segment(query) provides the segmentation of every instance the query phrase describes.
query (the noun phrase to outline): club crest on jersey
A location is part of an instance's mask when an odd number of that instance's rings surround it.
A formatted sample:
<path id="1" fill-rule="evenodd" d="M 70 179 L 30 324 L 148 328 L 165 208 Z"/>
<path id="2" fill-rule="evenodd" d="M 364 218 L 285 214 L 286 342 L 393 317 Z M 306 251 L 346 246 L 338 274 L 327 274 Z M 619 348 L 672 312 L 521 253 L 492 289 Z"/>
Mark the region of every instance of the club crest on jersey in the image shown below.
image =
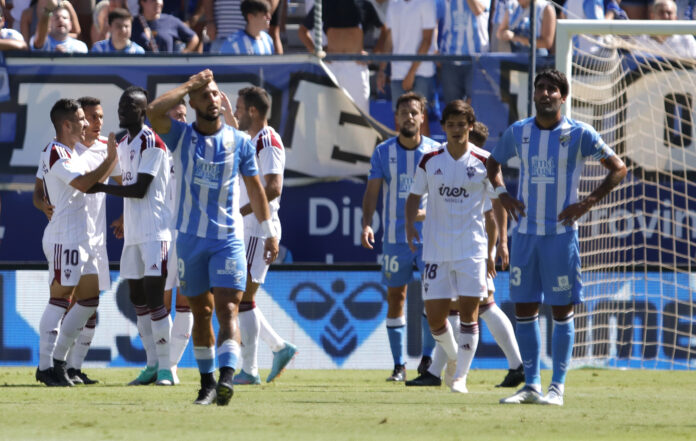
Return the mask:
<path id="1" fill-rule="evenodd" d="M 475 167 L 471 166 L 468 166 L 466 170 L 468 178 L 470 179 L 474 177 L 476 171 Z"/>
<path id="2" fill-rule="evenodd" d="M 64 269 L 64 274 L 66 279 L 69 279 L 71 275 L 71 269 Z"/>
<path id="3" fill-rule="evenodd" d="M 274 299 L 331 358 L 340 367 L 356 349 L 369 338 L 372 333 L 383 323 L 387 308 L 386 291 L 377 281 L 371 281 L 337 278 L 320 277 L 319 280 L 306 280 L 286 289 L 282 279 L 267 280 L 264 289 L 274 293 Z"/>
<path id="4" fill-rule="evenodd" d="M 559 137 L 559 142 L 561 147 L 567 148 L 569 145 L 570 139 L 570 135 L 564 134 Z"/>

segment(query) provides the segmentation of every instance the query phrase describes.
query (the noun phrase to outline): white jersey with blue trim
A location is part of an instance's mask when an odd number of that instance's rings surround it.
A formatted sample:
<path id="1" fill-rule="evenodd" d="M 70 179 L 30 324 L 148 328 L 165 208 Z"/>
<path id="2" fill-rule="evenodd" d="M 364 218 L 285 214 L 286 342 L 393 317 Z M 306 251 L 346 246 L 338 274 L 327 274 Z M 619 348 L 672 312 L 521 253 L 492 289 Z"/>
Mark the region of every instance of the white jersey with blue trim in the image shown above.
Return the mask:
<path id="1" fill-rule="evenodd" d="M 225 240 L 233 237 L 243 241 L 244 235 L 242 215 L 239 210 L 240 173 L 246 176 L 254 176 L 258 174 L 258 169 L 254 158 L 255 150 L 248 135 L 225 124 L 214 135 L 206 136 L 197 131 L 193 125 L 172 120 L 170 132 L 161 136 L 173 152 L 178 183 L 177 190 L 178 211 L 176 223 L 178 231 L 203 238 Z"/>
<path id="2" fill-rule="evenodd" d="M 489 52 L 489 42 L 488 23 L 491 0 L 473 0 L 477 1 L 485 6 L 485 11 L 477 16 L 471 10 L 466 0 L 447 0 L 447 12 L 445 15 L 444 36 L 440 48 L 441 53 L 455 55 L 466 55 L 484 53 Z"/>
<path id="3" fill-rule="evenodd" d="M 549 235 L 562 234 L 577 229 L 577 224 L 567 227 L 558 221 L 558 215 L 565 207 L 578 201 L 578 186 L 584 163 L 590 157 L 596 160 L 602 160 L 615 155 L 614 151 L 604 142 L 594 128 L 584 123 L 563 117 L 556 126 L 548 130 L 540 129 L 535 121 L 535 116 L 514 123 L 503 134 L 498 144 L 490 154 L 498 163 L 505 164 L 510 158 L 517 157 L 521 160 L 517 198 L 525 204 L 526 216 L 520 218 L 517 228 L 518 233 L 537 235 Z"/>
<path id="4" fill-rule="evenodd" d="M 273 55 L 275 50 L 272 38 L 265 32 L 261 31 L 258 38 L 251 36 L 242 29 L 226 38 L 220 47 L 219 53 L 223 54 L 246 55 Z"/>
<path id="5" fill-rule="evenodd" d="M 383 242 L 393 244 L 403 244 L 407 243 L 405 231 L 405 203 L 410 191 L 416 169 L 423 155 L 439 148 L 439 143 L 425 136 L 421 136 L 421 143 L 417 148 L 407 149 L 398 142 L 398 137 L 390 138 L 377 146 L 371 158 L 371 168 L 367 179 L 382 179 L 382 198 L 383 202 L 382 219 L 382 224 L 384 228 Z M 420 232 L 422 222 L 417 222 L 416 226 Z M 425 197 L 421 204 L 421 208 L 425 208 Z"/>

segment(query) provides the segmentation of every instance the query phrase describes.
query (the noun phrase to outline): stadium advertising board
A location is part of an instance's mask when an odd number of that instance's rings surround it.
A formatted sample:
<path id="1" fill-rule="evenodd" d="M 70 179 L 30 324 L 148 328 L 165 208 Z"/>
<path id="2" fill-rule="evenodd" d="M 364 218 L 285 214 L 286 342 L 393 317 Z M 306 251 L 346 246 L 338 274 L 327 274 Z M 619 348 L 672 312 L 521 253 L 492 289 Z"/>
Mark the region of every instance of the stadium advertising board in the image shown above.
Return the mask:
<path id="1" fill-rule="evenodd" d="M 377 270 L 342 270 L 329 266 L 322 269 L 295 271 L 272 269 L 257 296 L 257 303 L 280 336 L 296 344 L 300 351 L 290 368 L 309 369 L 389 369 L 392 362 L 385 329 L 386 293 Z M 610 365 L 621 367 L 679 368 L 656 360 L 675 359 L 682 365 L 696 365 L 689 348 L 693 343 L 686 336 L 696 333 L 696 326 L 689 313 L 689 277 L 681 274 L 669 283 L 661 283 L 661 288 L 671 300 L 665 301 L 656 295 L 659 276 L 653 273 L 637 274 L 628 282 L 614 283 L 610 288 L 616 292 L 596 301 L 588 301 L 582 308 L 593 312 L 594 328 L 587 323 L 578 323 L 576 341 L 585 343 L 579 357 L 608 356 Z M 36 365 L 38 361 L 38 325 L 47 299 L 48 271 L 0 271 L 2 294 L 0 308 L 0 365 Z M 112 271 L 112 288 L 102 294 L 98 311 L 99 320 L 87 363 L 93 366 L 128 367 L 143 366 L 145 358 L 135 323 L 135 312 L 128 298 L 127 284 Z M 480 341 L 473 367 L 507 369 L 507 362 L 486 326 L 481 322 Z M 420 321 L 422 306 L 417 296 L 410 296 L 408 308 L 408 365 L 417 366 L 420 354 Z M 540 319 L 542 334 L 542 367 L 550 369 L 552 320 L 549 310 L 543 310 Z M 509 301 L 508 274 L 502 271 L 496 279 L 496 301 L 514 322 L 513 306 Z M 259 352 L 260 368 L 269 368 L 272 361 L 271 351 L 261 345 Z M 179 366 L 196 367 L 190 343 Z M 608 330 L 600 324 L 613 324 Z M 417 282 L 411 292 L 418 292 Z M 586 295 L 594 296 L 591 288 Z"/>

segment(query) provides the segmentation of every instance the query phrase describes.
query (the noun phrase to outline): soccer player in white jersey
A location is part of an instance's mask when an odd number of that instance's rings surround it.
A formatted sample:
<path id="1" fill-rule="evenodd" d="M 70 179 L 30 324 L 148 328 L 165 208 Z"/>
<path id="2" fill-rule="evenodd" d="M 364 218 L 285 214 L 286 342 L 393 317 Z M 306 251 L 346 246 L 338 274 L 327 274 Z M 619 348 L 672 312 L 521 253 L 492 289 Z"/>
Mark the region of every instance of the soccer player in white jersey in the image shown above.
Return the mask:
<path id="1" fill-rule="evenodd" d="M 423 155 L 438 148 L 440 143 L 420 134 L 420 129 L 424 121 L 427 103 L 424 97 L 414 92 L 407 92 L 397 99 L 395 116 L 399 129 L 399 135 L 389 139 L 377 146 L 371 158 L 371 167 L 362 203 L 363 215 L 362 246 L 368 249 L 373 249 L 374 237 L 372 222 L 380 192 L 383 197 L 382 224 L 384 228 L 382 258 L 382 283 L 387 285 L 387 300 L 388 306 L 386 322 L 387 333 L 394 362 L 394 369 L 386 381 L 406 381 L 406 372 L 404 354 L 406 323 L 404 311 L 408 283 L 412 280 L 414 263 L 418 268 L 419 272 L 423 272 L 422 248 L 419 244 L 415 252 L 411 251 L 406 240 L 404 225 L 404 207 L 416 168 Z M 423 357 L 417 371 L 422 374 L 431 362 L 435 344 L 425 320 L 421 320 L 423 324 Z M 424 213 L 422 209 L 416 227 L 420 230 Z"/>
<path id="2" fill-rule="evenodd" d="M 503 381 L 495 387 L 515 387 L 524 381 L 524 372 L 520 354 L 512 325 L 506 314 L 496 305 L 494 296 L 495 288 L 493 278 L 495 274 L 495 268 L 489 267 L 489 273 L 487 277 L 488 296 L 479 303 L 479 317 L 485 322 L 494 338 L 506 357 L 508 364 L 508 372 Z M 504 209 L 497 199 L 489 199 L 484 209 L 486 234 L 488 239 L 488 248 L 489 260 L 494 261 L 498 256 L 501 261 L 501 268 L 506 269 L 509 262 L 509 257 L 507 245 L 507 217 Z M 440 374 L 447 363 L 447 356 L 439 346 L 435 351 L 431 367 L 419 377 L 406 383 L 407 386 L 441 386 Z M 469 135 L 470 149 L 482 156 L 489 155 L 483 148 L 489 134 L 487 126 L 478 120 L 474 125 Z M 458 329 L 460 324 L 456 303 L 454 301 L 448 319 L 453 329 Z M 450 386 L 454 378 L 454 373 L 449 365 L 445 377 L 446 384 Z"/>
<path id="3" fill-rule="evenodd" d="M 96 311 L 99 301 L 99 286 L 97 256 L 90 242 L 89 227 L 84 193 L 101 179 L 107 177 L 117 158 L 114 136 L 110 135 L 106 158 L 92 172 L 87 172 L 87 166 L 73 150 L 76 143 L 83 139 L 88 125 L 84 112 L 77 101 L 68 99 L 59 99 L 49 113 L 56 132 L 56 138 L 46 146 L 41 156 L 37 178 L 43 181 L 46 203 L 54 208 L 43 236 L 43 248 L 52 272 L 50 280 L 50 300 L 44 311 L 39 326 L 39 366 L 36 372 L 36 379 L 49 386 L 72 386 L 73 382 L 68 377 L 66 360 L 68 352 L 88 320 Z M 76 299 L 76 304 L 66 313 L 72 296 Z"/>
<path id="4" fill-rule="evenodd" d="M 258 342 L 259 336 L 267 343 L 273 352 L 273 364 L 266 382 L 271 382 L 279 375 L 296 354 L 297 348 L 278 335 L 255 303 L 255 296 L 260 285 L 264 283 L 269 265 L 264 259 L 263 250 L 260 244 L 266 239 L 257 220 L 253 215 L 244 183 L 240 180 L 240 210 L 244 218 L 245 245 L 248 272 L 245 292 L 239 307 L 239 322 L 241 337 L 242 370 L 234 377 L 234 384 L 260 384 L 257 360 Z M 271 211 L 271 218 L 280 239 L 281 233 L 281 225 L 278 215 L 285 163 L 285 153 L 282 141 L 277 132 L 268 124 L 267 117 L 271 102 L 267 92 L 261 87 L 246 87 L 238 92 L 235 115 L 240 129 L 247 132 L 251 137 L 251 143 L 255 146 L 259 173 Z"/>
<path id="5" fill-rule="evenodd" d="M 577 220 L 588 212 L 592 206 L 609 193 L 626 175 L 626 166 L 590 125 L 562 116 L 561 107 L 568 95 L 569 85 L 564 74 L 555 70 L 546 70 L 535 77 L 533 98 L 536 109 L 536 116 L 516 122 L 505 131 L 499 143 L 492 152 L 487 165 L 489 176 L 502 205 L 518 223 L 512 234 L 510 262 L 510 296 L 515 305 L 517 337 L 525 371 L 525 386 L 515 394 L 499 401 L 504 404 L 532 403 L 562 405 L 566 375 L 571 358 L 574 339 L 574 305 L 582 302 L 581 264 L 577 231 Z M 551 305 L 554 324 L 552 339 L 553 374 L 547 395 L 542 398 L 540 373 L 541 337 L 538 316 L 541 302 Z M 599 160 L 609 171 L 603 182 L 582 201 L 578 196 L 579 180 L 584 162 L 590 158 Z M 517 156 L 521 159 L 517 199 L 507 193 L 500 172 L 500 165 Z"/>
<path id="6" fill-rule="evenodd" d="M 171 210 L 166 200 L 168 182 L 171 170 L 166 144 L 145 124 L 145 113 L 147 105 L 147 92 L 142 88 L 131 86 L 124 91 L 119 101 L 118 114 L 120 127 L 127 129 L 127 133 L 119 144 L 118 153 L 123 185 L 96 184 L 91 191 L 103 192 L 124 198 L 124 247 L 122 252 L 120 269 L 122 277 L 128 280 L 131 300 L 136 310 L 138 328 L 147 356 L 147 366 L 130 385 L 143 385 L 155 382 L 159 385 L 174 385 L 171 371 L 170 346 L 172 321 L 164 303 L 164 289 L 167 272 L 168 251 L 171 239 L 170 226 Z"/>
<path id="7" fill-rule="evenodd" d="M 233 378 L 240 352 L 237 314 L 246 284 L 247 269 L 243 238 L 243 220 L 239 208 L 239 180 L 244 179 L 252 210 L 260 224 L 262 234 L 266 239 L 264 245 L 264 258 L 269 265 L 278 255 L 278 235 L 272 223 L 268 204 L 255 162 L 255 149 L 247 135 L 224 123 L 222 119 L 221 93 L 210 70 L 206 69 L 192 76 L 188 81 L 159 97 L 149 105 L 147 115 L 155 130 L 160 133 L 173 151 L 178 182 L 177 249 L 179 256 L 179 274 L 182 293 L 187 297 L 194 316 L 193 332 L 194 352 L 201 378 L 201 388 L 194 404 L 207 405 L 215 402 L 219 405 L 228 405 L 233 395 Z M 166 112 L 187 95 L 190 105 L 196 112 L 195 124 L 186 124 L 171 119 Z M 214 309 L 220 326 L 218 337 L 218 352 L 219 378 L 215 381 L 215 339 L 211 320 Z"/>
<path id="8" fill-rule="evenodd" d="M 172 238 L 169 255 L 164 295 L 164 303 L 168 310 L 171 310 L 173 290 L 176 286 L 175 308 L 176 312 L 172 323 L 170 351 L 172 375 L 175 384 L 180 383 L 177 374 L 177 366 L 188 344 L 193 324 L 193 315 L 186 299 L 181 293 L 179 286 L 178 269 L 178 259 L 176 251 L 176 219 L 172 214 L 170 227 Z M 170 167 L 170 179 L 167 191 L 167 202 L 172 208 L 172 213 L 176 213 L 176 206 L 177 202 L 176 193 L 177 183 L 172 154 L 169 151 Z M 182 100 L 167 113 L 174 120 L 185 123 L 187 114 L 186 103 Z"/>
<path id="9" fill-rule="evenodd" d="M 447 104 L 443 111 L 442 124 L 447 136 L 447 142 L 438 150 L 424 155 L 416 171 L 411 190 L 406 202 L 406 229 L 407 241 L 414 251 L 421 237 L 415 225 L 422 196 L 428 193 L 427 212 L 423 229 L 423 259 L 426 263 L 424 273 L 423 292 L 428 321 L 434 338 L 445 352 L 450 361 L 457 360 L 457 367 L 451 387 L 452 392 L 467 393 L 466 380 L 478 343 L 478 313 L 480 300 L 487 297 L 486 274 L 494 265 L 487 253 L 488 244 L 484 224 L 484 207 L 492 189 L 487 177 L 485 164 L 487 156 L 483 150 L 474 152 L 468 141 L 468 135 L 475 121 L 474 110 L 462 100 L 456 100 Z M 460 318 L 459 351 L 448 318 L 451 300 L 455 296 L 458 300 Z"/>

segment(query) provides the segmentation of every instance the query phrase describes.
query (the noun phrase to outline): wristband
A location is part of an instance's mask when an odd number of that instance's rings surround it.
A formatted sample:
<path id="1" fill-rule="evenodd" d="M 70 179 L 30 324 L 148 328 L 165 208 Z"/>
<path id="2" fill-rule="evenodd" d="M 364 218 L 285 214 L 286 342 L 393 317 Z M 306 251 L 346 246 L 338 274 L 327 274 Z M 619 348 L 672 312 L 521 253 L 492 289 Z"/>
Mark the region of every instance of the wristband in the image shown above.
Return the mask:
<path id="1" fill-rule="evenodd" d="M 506 187 L 504 186 L 499 186 L 494 189 L 495 194 L 498 196 L 499 196 L 502 194 L 507 193 Z"/>
<path id="2" fill-rule="evenodd" d="M 268 219 L 260 223 L 261 230 L 262 236 L 267 237 L 277 237 L 277 233 L 275 228 L 273 224 L 270 219 Z"/>

